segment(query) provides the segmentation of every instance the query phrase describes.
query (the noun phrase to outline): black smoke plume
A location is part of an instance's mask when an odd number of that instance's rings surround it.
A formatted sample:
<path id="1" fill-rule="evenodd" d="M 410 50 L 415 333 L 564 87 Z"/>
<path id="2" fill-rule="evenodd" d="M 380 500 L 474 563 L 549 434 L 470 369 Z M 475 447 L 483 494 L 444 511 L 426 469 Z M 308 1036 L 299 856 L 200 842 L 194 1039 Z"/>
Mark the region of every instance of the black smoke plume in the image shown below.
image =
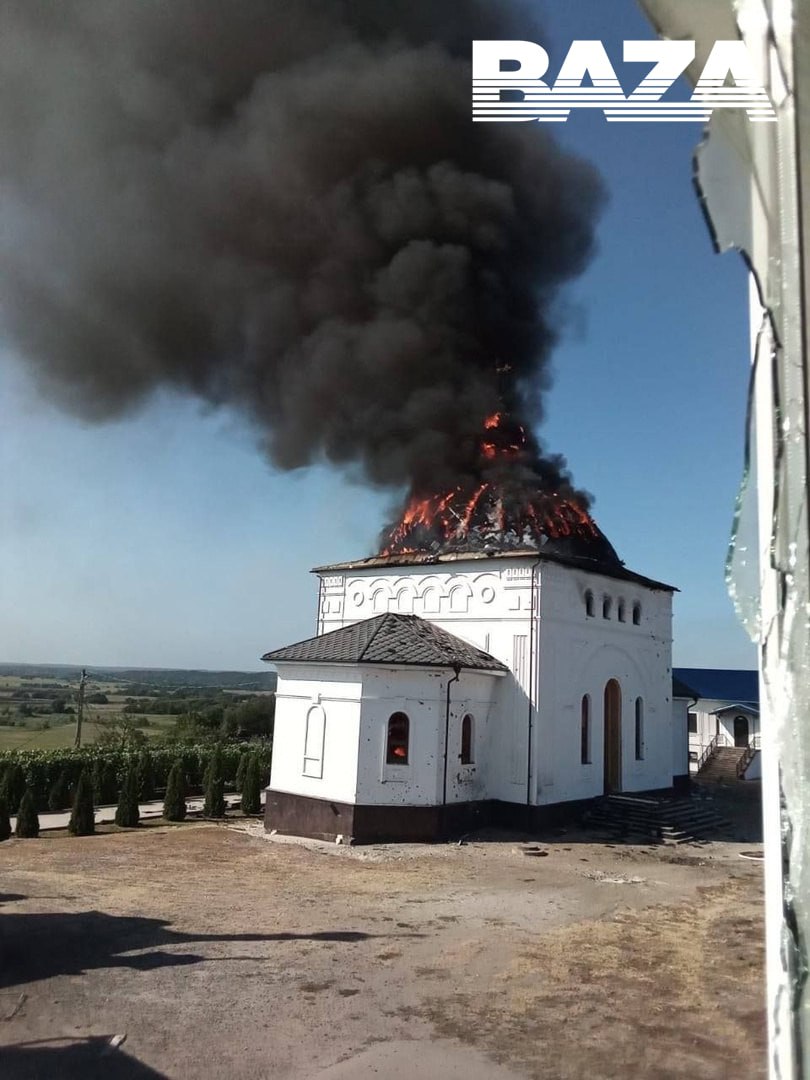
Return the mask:
<path id="1" fill-rule="evenodd" d="M 471 123 L 470 51 L 472 38 L 531 38 L 535 28 L 524 10 L 505 2 L 397 0 L 0 0 L 0 318 L 7 343 L 31 365 L 40 384 L 66 408 L 91 421 L 119 418 L 168 388 L 238 410 L 254 424 L 273 463 L 287 470 L 326 460 L 378 484 L 424 490 L 465 480 L 477 469 L 483 418 L 499 409 L 527 427 L 540 421 L 558 287 L 585 267 L 603 191 L 592 167 L 560 149 L 541 125 Z M 564 482 L 560 461 L 536 451 L 537 474 L 552 484 Z"/>

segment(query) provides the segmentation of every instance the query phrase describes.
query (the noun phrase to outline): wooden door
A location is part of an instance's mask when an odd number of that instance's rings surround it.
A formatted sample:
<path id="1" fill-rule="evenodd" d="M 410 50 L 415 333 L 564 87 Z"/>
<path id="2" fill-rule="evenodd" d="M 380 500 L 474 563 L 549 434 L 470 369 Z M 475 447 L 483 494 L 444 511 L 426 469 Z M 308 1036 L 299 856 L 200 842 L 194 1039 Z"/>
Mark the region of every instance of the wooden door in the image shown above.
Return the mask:
<path id="1" fill-rule="evenodd" d="M 622 790 L 621 745 L 621 721 L 622 709 L 621 690 L 617 680 L 611 679 L 605 686 L 604 701 L 604 794 L 618 793 Z"/>
<path id="2" fill-rule="evenodd" d="M 734 746 L 740 748 L 747 747 L 749 743 L 749 728 L 748 719 L 742 715 L 737 715 L 734 719 Z"/>

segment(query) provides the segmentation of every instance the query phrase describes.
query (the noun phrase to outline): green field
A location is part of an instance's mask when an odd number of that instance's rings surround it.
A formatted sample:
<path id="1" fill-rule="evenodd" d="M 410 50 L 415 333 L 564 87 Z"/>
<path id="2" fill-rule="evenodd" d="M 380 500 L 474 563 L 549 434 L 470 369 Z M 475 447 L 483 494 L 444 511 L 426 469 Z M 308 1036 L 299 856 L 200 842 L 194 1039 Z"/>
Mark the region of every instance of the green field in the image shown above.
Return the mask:
<path id="1" fill-rule="evenodd" d="M 0 751 L 24 748 L 29 749 L 39 748 L 44 749 L 68 748 L 74 746 L 75 732 L 75 721 L 67 724 L 63 723 L 44 730 L 40 728 L 15 726 L 11 728 L 0 723 Z M 177 716 L 148 716 L 150 726 L 142 729 L 144 735 L 149 739 L 165 735 L 175 724 Z M 86 718 L 82 727 L 82 744 L 93 743 L 104 730 L 98 723 Z M 54 716 L 50 718 L 52 723 L 63 718 Z"/>
<path id="2" fill-rule="evenodd" d="M 82 745 L 92 744 L 103 736 L 119 739 L 123 724 L 130 733 L 127 738 L 156 740 L 181 727 L 185 735 L 191 725 L 199 731 L 233 735 L 267 735 L 272 729 L 272 703 L 275 678 L 273 673 L 204 672 L 200 671 L 121 669 L 89 672 L 85 689 Z M 72 747 L 75 741 L 80 670 L 66 667 L 0 664 L 0 751 L 27 748 L 55 749 Z"/>

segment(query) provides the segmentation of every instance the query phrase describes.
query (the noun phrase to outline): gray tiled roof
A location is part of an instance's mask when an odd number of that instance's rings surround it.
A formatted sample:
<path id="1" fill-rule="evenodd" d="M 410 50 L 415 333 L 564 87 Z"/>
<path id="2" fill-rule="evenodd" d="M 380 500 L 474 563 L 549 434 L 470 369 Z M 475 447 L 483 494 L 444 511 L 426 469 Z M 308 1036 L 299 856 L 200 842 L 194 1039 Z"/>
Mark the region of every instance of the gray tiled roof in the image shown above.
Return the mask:
<path id="1" fill-rule="evenodd" d="M 457 664 L 460 668 L 487 671 L 507 671 L 506 666 L 487 653 L 465 642 L 430 622 L 415 615 L 387 613 L 363 621 L 265 654 L 261 660 L 272 662 L 346 663 L 438 667 L 451 667 Z"/>

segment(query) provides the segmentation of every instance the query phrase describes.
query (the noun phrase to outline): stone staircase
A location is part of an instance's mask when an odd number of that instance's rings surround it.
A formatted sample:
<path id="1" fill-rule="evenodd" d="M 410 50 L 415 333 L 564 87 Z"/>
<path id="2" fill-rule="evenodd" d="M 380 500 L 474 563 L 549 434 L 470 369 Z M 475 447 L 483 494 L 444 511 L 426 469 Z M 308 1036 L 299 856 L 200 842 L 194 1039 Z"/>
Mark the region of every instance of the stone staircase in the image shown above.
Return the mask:
<path id="1" fill-rule="evenodd" d="M 610 795 L 599 800 L 584 814 L 583 821 L 587 827 L 607 832 L 619 838 L 636 837 L 677 844 L 707 838 L 714 832 L 729 825 L 725 819 L 701 801 L 688 796 L 677 798 L 629 795 Z"/>
<path id="2" fill-rule="evenodd" d="M 748 751 L 746 747 L 734 747 L 716 746 L 696 774 L 696 778 L 699 782 L 728 784 L 738 782 L 737 767 Z"/>

